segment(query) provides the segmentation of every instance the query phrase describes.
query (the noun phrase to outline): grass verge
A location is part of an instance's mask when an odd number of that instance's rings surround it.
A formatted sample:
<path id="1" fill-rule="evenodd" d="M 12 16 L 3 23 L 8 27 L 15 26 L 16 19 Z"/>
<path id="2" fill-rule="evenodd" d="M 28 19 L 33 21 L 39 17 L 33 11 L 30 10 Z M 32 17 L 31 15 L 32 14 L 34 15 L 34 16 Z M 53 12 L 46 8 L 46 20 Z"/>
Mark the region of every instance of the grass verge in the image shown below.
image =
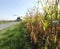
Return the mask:
<path id="1" fill-rule="evenodd" d="M 26 31 L 22 22 L 18 22 L 18 23 L 14 25 L 11 27 L 7 28 L 4 30 L 0 31 L 0 49 L 26 49 L 27 47 L 26 42 L 25 44 L 26 39 L 25 41 L 26 38 L 25 33 L 26 35 Z M 25 47 L 25 45 L 26 45 L 26 46 Z"/>

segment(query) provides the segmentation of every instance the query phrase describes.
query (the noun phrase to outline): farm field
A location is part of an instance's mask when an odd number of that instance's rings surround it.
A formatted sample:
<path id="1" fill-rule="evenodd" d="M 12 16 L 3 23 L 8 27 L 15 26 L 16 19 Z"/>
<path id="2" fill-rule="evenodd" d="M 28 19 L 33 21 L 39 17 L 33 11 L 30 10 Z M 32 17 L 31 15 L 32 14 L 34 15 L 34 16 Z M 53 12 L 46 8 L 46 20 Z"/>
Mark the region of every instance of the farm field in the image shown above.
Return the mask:
<path id="1" fill-rule="evenodd" d="M 7 22 L 0 21 L 0 25 L 1 24 L 7 23 Z"/>

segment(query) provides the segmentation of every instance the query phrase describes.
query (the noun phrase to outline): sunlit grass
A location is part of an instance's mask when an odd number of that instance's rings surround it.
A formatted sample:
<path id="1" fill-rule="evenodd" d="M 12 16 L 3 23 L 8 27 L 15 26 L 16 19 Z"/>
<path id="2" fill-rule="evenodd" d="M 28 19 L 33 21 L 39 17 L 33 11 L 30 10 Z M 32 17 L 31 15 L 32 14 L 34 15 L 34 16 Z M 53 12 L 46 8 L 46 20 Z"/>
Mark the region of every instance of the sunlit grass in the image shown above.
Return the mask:
<path id="1" fill-rule="evenodd" d="M 25 30 L 23 25 L 22 22 L 18 22 L 14 25 L 12 25 L 12 26 L 1 31 L 0 32 L 0 49 L 20 49 L 22 46 L 22 49 L 24 49 L 24 45 L 25 39 L 22 38 L 26 38 L 24 36 Z M 21 44 L 21 45 L 20 46 L 20 44 Z"/>

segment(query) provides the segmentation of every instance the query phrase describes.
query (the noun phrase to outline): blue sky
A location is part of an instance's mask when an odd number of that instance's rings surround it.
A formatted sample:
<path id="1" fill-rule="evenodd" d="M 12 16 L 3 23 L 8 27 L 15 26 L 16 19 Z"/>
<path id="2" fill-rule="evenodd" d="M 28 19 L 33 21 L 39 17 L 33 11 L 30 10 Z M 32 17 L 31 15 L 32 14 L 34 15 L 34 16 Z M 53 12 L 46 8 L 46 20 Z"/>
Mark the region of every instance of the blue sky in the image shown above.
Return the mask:
<path id="1" fill-rule="evenodd" d="M 16 19 L 18 17 L 13 15 L 15 15 L 15 14 L 19 16 L 24 16 L 27 11 L 27 7 L 29 9 L 30 8 L 34 8 L 32 7 L 36 5 L 36 1 L 38 0 L 0 0 L 0 20 L 9 20 Z"/>

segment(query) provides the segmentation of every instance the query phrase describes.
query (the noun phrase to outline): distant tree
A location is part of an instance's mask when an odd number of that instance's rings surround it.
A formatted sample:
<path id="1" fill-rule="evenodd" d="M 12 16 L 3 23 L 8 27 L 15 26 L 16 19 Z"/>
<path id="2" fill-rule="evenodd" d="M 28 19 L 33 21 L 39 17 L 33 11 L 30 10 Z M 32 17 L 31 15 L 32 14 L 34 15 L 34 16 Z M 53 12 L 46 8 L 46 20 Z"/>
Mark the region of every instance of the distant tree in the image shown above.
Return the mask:
<path id="1" fill-rule="evenodd" d="M 17 21 L 21 21 L 21 18 L 19 17 L 17 17 Z"/>

